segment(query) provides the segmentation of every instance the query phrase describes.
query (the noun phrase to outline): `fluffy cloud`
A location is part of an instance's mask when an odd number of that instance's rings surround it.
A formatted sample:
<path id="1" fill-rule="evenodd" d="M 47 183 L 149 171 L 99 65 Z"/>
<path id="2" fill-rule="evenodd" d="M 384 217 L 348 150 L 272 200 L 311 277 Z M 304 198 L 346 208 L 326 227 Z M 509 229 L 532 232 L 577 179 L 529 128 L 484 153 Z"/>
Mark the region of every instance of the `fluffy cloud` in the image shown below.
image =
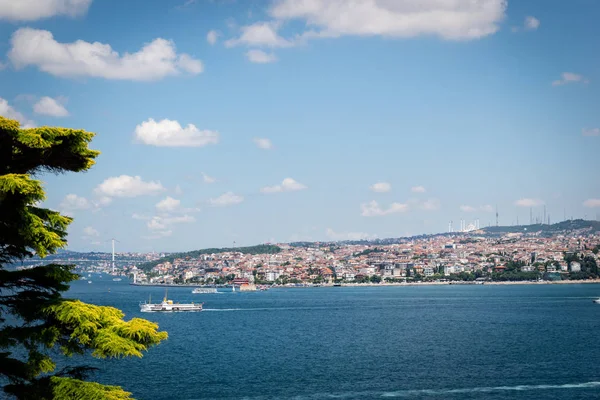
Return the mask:
<path id="1" fill-rule="evenodd" d="M 204 183 L 209 184 L 216 182 L 216 180 L 215 178 L 210 176 L 203 172 L 202 174 L 203 180 Z"/>
<path id="2" fill-rule="evenodd" d="M 0 115 L 10 119 L 16 120 L 20 122 L 22 128 L 32 128 L 36 126 L 34 122 L 28 119 L 22 114 L 9 105 L 8 101 L 0 97 Z"/>
<path id="3" fill-rule="evenodd" d="M 363 233 L 365 232 L 335 232 L 332 228 L 327 228 L 326 233 L 327 237 L 331 239 L 336 241 L 355 240 L 366 240 L 375 239 L 378 235 Z"/>
<path id="4" fill-rule="evenodd" d="M 98 231 L 94 228 L 90 226 L 86 227 L 83 230 L 84 235 L 90 237 L 97 237 L 100 235 Z"/>
<path id="5" fill-rule="evenodd" d="M 585 201 L 584 201 L 583 205 L 586 207 L 591 208 L 596 208 L 600 207 L 600 199 L 589 199 Z"/>
<path id="6" fill-rule="evenodd" d="M 177 121 L 165 119 L 157 122 L 152 118 L 136 126 L 134 134 L 136 139 L 140 142 L 149 145 L 164 147 L 202 147 L 211 144 L 216 144 L 219 140 L 219 133 L 215 131 L 205 130 L 199 130 L 194 124 L 188 124 L 184 129 Z"/>
<path id="7" fill-rule="evenodd" d="M 236 39 L 230 39 L 225 42 L 225 47 L 233 47 L 239 45 L 273 47 L 290 47 L 294 45 L 294 43 L 279 36 L 277 32 L 281 24 L 274 22 L 260 22 L 254 24 L 242 27 L 242 33 L 240 37 Z"/>
<path id="8" fill-rule="evenodd" d="M 543 201 L 539 199 L 529 198 L 523 198 L 516 201 L 515 200 L 515 205 L 521 207 L 534 207 L 543 205 L 544 203 Z"/>
<path id="9" fill-rule="evenodd" d="M 391 184 L 386 182 L 379 182 L 370 186 L 370 190 L 374 192 L 382 193 L 389 192 L 391 189 Z"/>
<path id="10" fill-rule="evenodd" d="M 0 19 L 15 21 L 32 21 L 55 16 L 63 15 L 71 17 L 75 17 L 83 15 L 87 12 L 92 0 L 0 0 Z"/>
<path id="11" fill-rule="evenodd" d="M 236 195 L 232 192 L 227 192 L 216 198 L 209 199 L 208 203 L 213 206 L 218 207 L 233 205 L 241 203 L 244 199 L 243 196 Z"/>
<path id="12" fill-rule="evenodd" d="M 415 186 L 411 188 L 411 192 L 416 193 L 425 193 L 426 191 L 426 189 L 422 186 Z"/>
<path id="13" fill-rule="evenodd" d="M 216 44 L 219 34 L 217 31 L 213 30 L 212 30 L 207 33 L 206 39 L 209 44 L 212 45 Z"/>
<path id="14" fill-rule="evenodd" d="M 16 68 L 23 68 L 30 65 L 37 66 L 40 70 L 56 76 L 65 77 L 95 77 L 108 79 L 141 81 L 158 80 L 170 75 L 177 75 L 184 71 L 194 75 L 202 72 L 203 67 L 201 62 L 184 53 L 177 54 L 174 43 L 166 39 L 158 38 L 146 44 L 138 52 L 120 54 L 112 49 L 110 45 L 97 42 L 91 43 L 81 40 L 71 43 L 63 43 L 57 42 L 50 31 L 27 28 L 21 28 L 12 35 L 11 46 L 8 57 Z"/>
<path id="15" fill-rule="evenodd" d="M 68 212 L 90 209 L 94 205 L 90 201 L 83 197 L 81 197 L 75 194 L 68 194 L 62 201 L 59 206 L 61 210 Z"/>
<path id="16" fill-rule="evenodd" d="M 499 29 L 499 24 L 504 18 L 507 5 L 505 0 L 470 1 L 442 0 L 403 1 L 393 0 L 314 0 L 301 2 L 294 0 L 278 0 L 269 11 L 270 15 L 280 21 L 298 19 L 317 29 L 304 33 L 304 37 L 339 37 L 345 35 L 400 37 L 404 38 L 426 35 L 433 35 L 449 40 L 465 40 L 481 38 L 494 33 Z"/>
<path id="17" fill-rule="evenodd" d="M 171 212 L 175 211 L 180 207 L 181 203 L 181 201 L 173 198 L 169 196 L 166 197 L 166 198 L 158 202 L 155 206 L 157 210 L 157 211 L 164 212 Z"/>
<path id="18" fill-rule="evenodd" d="M 267 138 L 254 138 L 253 140 L 257 147 L 261 148 L 262 149 L 272 149 L 273 146 L 271 141 Z"/>
<path id="19" fill-rule="evenodd" d="M 101 196 L 110 197 L 135 197 L 145 195 L 155 195 L 165 190 L 161 183 L 153 181 L 147 182 L 143 181 L 140 176 L 136 176 L 120 175 L 122 176 L 108 178 L 100 184 L 94 189 L 95 193 Z"/>
<path id="20" fill-rule="evenodd" d="M 582 131 L 583 136 L 600 136 L 600 128 L 583 128 Z"/>
<path id="21" fill-rule="evenodd" d="M 65 107 L 55 99 L 45 96 L 40 99 L 39 101 L 34 104 L 33 109 L 35 113 L 45 115 L 56 117 L 65 117 L 69 115 L 69 113 Z"/>
<path id="22" fill-rule="evenodd" d="M 378 203 L 378 202 L 373 200 L 372 202 L 366 203 L 361 204 L 361 215 L 366 217 L 381 216 L 397 213 L 407 212 L 409 208 L 409 204 L 397 203 L 398 202 L 393 203 L 386 209 L 382 208 Z"/>
<path id="23" fill-rule="evenodd" d="M 536 30 L 540 25 L 540 20 L 532 16 L 528 16 L 525 18 L 524 25 L 525 29 L 530 30 Z"/>
<path id="24" fill-rule="evenodd" d="M 261 188 L 261 192 L 266 193 L 289 192 L 293 191 L 297 191 L 307 189 L 307 186 L 300 183 L 291 178 L 285 178 L 280 185 L 269 186 Z"/>
<path id="25" fill-rule="evenodd" d="M 274 53 L 267 53 L 261 50 L 253 49 L 246 52 L 246 56 L 249 61 L 253 63 L 269 63 L 276 62 L 278 59 Z"/>
<path id="26" fill-rule="evenodd" d="M 467 205 L 461 205 L 460 208 L 461 211 L 466 212 L 473 212 L 477 210 L 475 207 Z"/>
<path id="27" fill-rule="evenodd" d="M 565 72 L 561 74 L 561 79 L 553 81 L 552 84 L 554 86 L 558 86 L 565 85 L 571 83 L 586 83 L 584 84 L 590 83 L 588 79 L 579 74 L 569 72 Z"/>
<path id="28" fill-rule="evenodd" d="M 188 215 L 184 215 L 182 216 L 154 216 L 147 222 L 147 226 L 149 230 L 156 231 L 164 231 L 171 226 L 175 224 L 188 223 L 195 222 L 195 217 Z"/>

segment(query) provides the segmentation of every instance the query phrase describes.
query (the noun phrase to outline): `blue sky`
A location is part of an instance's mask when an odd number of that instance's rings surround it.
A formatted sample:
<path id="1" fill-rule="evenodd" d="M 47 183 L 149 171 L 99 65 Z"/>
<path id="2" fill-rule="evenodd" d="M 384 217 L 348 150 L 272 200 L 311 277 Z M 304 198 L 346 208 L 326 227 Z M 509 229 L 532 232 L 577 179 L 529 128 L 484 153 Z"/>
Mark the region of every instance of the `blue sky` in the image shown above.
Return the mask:
<path id="1" fill-rule="evenodd" d="M 18 3 L 0 0 L 0 114 L 21 120 L 24 126 L 56 125 L 83 129 L 98 133 L 91 146 L 103 153 L 88 173 L 43 177 L 49 195 L 45 205 L 76 217 L 69 231 L 70 249 L 108 251 L 111 237 L 119 239 L 122 251 L 178 251 L 209 247 L 306 240 L 332 240 L 400 236 L 447 231 L 450 219 L 458 230 L 461 219 L 493 225 L 497 205 L 500 224 L 529 223 L 530 207 L 538 217 L 545 207 L 553 222 L 567 217 L 595 219 L 600 210 L 600 120 L 598 113 L 600 102 L 599 3 L 590 0 L 560 1 L 390 1 L 279 0 L 271 1 L 28 0 Z"/>

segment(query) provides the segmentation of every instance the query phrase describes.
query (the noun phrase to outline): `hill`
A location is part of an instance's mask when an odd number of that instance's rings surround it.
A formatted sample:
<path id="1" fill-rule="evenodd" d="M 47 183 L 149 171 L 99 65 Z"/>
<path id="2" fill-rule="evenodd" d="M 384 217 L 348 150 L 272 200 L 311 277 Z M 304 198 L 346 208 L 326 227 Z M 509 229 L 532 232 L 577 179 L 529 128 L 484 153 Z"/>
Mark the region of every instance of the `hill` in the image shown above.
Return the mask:
<path id="1" fill-rule="evenodd" d="M 156 266 L 156 265 L 167 262 L 172 262 L 176 259 L 197 258 L 202 255 L 209 254 L 214 254 L 228 252 L 239 252 L 245 254 L 275 254 L 280 252 L 281 248 L 277 246 L 264 244 L 262 245 L 258 245 L 245 247 L 227 248 L 211 248 L 179 253 L 173 253 L 154 261 L 143 263 L 137 267 L 147 272 Z"/>
<path id="2" fill-rule="evenodd" d="M 482 229 L 485 233 L 492 234 L 520 233 L 527 232 L 540 232 L 543 234 L 554 234 L 559 232 L 585 229 L 589 229 L 592 231 L 600 231 L 600 222 L 580 219 L 573 220 L 562 221 L 554 224 L 538 224 L 528 225 L 488 227 Z"/>

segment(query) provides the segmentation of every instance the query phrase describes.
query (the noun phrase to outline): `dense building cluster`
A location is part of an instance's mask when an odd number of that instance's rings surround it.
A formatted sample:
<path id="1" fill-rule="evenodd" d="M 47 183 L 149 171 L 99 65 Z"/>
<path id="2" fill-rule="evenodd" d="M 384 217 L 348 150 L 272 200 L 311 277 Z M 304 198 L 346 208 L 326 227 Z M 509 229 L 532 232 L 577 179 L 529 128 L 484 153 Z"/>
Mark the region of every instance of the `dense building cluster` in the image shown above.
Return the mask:
<path id="1" fill-rule="evenodd" d="M 248 254 L 230 249 L 224 252 L 218 252 L 191 257 L 174 258 L 170 261 L 156 263 L 152 268 L 141 269 L 133 266 L 127 268 L 138 283 L 166 283 L 225 284 L 236 278 L 245 278 L 254 283 L 291 284 L 376 283 L 422 281 L 486 281 L 594 279 L 598 277 L 598 255 L 600 235 L 587 228 L 572 231 L 550 234 L 539 232 L 522 232 L 491 236 L 478 232 L 442 235 L 413 239 L 400 240 L 393 244 L 370 244 L 316 243 L 302 245 L 278 244 L 280 251 L 275 254 Z"/>

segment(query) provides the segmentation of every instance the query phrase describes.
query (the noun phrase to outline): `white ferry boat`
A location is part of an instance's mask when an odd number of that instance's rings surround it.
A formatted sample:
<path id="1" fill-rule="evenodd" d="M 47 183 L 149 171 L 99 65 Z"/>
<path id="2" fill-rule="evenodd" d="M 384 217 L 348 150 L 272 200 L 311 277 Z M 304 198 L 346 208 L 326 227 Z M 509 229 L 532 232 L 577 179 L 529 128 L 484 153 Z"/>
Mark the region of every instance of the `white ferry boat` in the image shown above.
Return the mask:
<path id="1" fill-rule="evenodd" d="M 167 293 L 165 293 L 165 296 L 160 304 L 152 304 L 150 299 L 148 303 L 140 303 L 140 311 L 145 312 L 164 312 L 187 311 L 202 311 L 203 303 L 175 303 L 171 300 L 167 300 Z"/>
<path id="2" fill-rule="evenodd" d="M 600 298 L 593 300 L 594 303 L 600 304 Z"/>
<path id="3" fill-rule="evenodd" d="M 197 294 L 209 294 L 218 293 L 217 289 L 215 288 L 197 288 L 193 289 L 192 293 Z"/>
<path id="4" fill-rule="evenodd" d="M 121 278 L 114 278 L 111 280 L 116 281 L 120 281 L 123 279 Z"/>

